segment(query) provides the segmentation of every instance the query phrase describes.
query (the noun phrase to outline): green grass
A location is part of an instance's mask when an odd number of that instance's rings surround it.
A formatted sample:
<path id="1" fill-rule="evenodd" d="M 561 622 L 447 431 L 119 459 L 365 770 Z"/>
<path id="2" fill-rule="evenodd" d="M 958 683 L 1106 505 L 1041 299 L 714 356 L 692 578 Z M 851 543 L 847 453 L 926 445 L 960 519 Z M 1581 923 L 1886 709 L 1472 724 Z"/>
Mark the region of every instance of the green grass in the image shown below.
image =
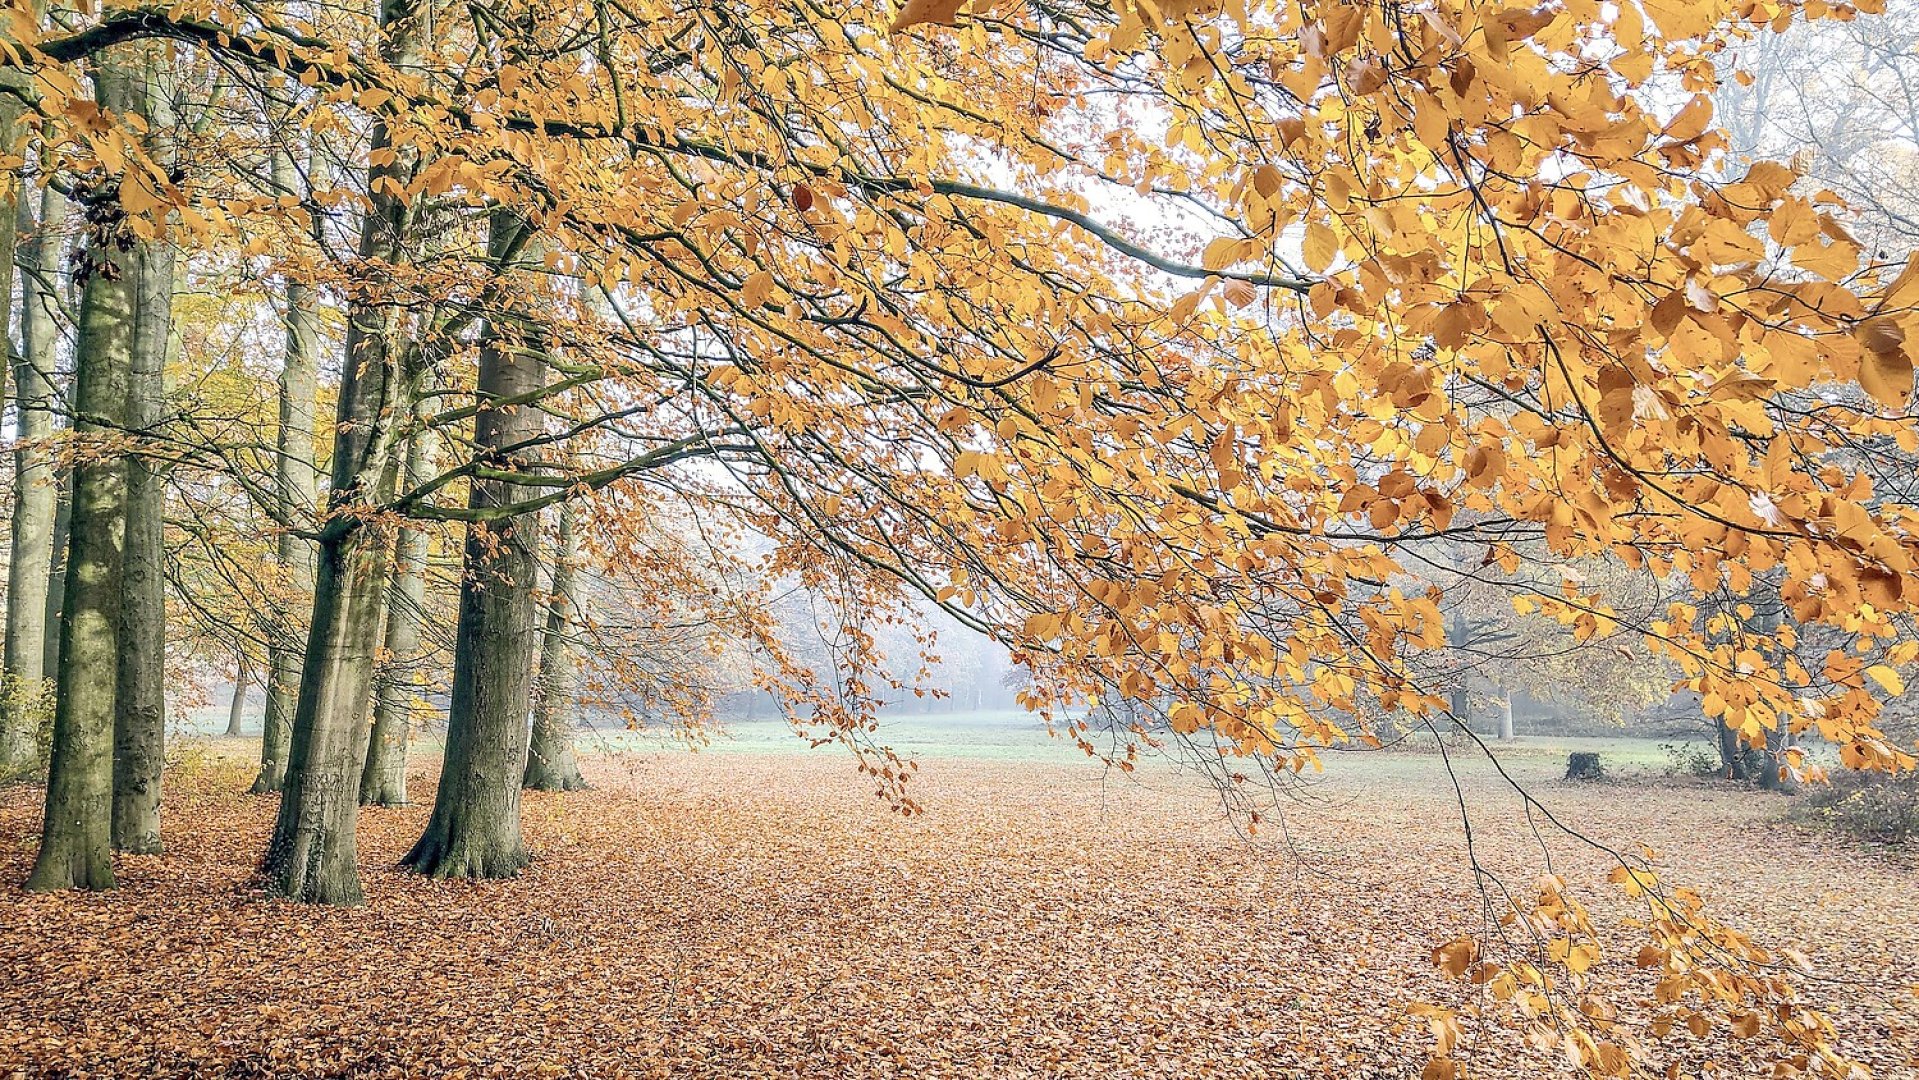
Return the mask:
<path id="1" fill-rule="evenodd" d="M 1051 738 L 1037 718 L 1019 710 L 923 714 L 913 713 L 884 716 L 872 740 L 918 760 L 969 759 L 1008 761 L 1064 760 L 1061 755 L 1081 756 L 1069 741 Z M 836 744 L 813 748 L 786 723 L 772 720 L 725 721 L 708 732 L 710 740 L 699 752 L 723 754 L 844 754 Z M 684 742 L 663 728 L 634 731 L 604 730 L 582 732 L 581 749 L 667 751 L 684 748 Z"/>
<path id="2" fill-rule="evenodd" d="M 1073 763 L 1086 757 L 1069 739 L 1051 737 L 1035 716 L 1018 710 L 907 712 L 885 715 L 871 740 L 924 763 L 952 760 L 1049 763 Z M 709 728 L 707 742 L 695 749 L 663 726 L 636 730 L 605 726 L 581 731 L 578 739 L 582 753 L 698 753 L 724 755 L 844 755 L 846 750 L 834 743 L 812 748 L 783 721 L 733 719 Z M 1598 752 L 1614 775 L 1663 774 L 1670 761 L 1660 738 L 1527 736 L 1509 744 L 1487 743 L 1497 756 L 1499 767 L 1523 781 L 1553 780 L 1563 776 L 1567 755 L 1575 751 Z M 1451 742 L 1442 758 L 1428 737 L 1411 743 L 1417 749 L 1326 753 L 1326 777 L 1334 783 L 1431 779 L 1450 770 L 1464 778 L 1492 778 L 1497 770 L 1476 745 L 1462 741 Z M 186 736 L 217 736 L 225 729 L 225 709 L 209 708 L 175 718 L 173 731 Z M 415 753 L 432 754 L 441 748 L 441 735 L 429 731 L 416 740 Z M 248 731 L 257 730 L 258 717 L 249 717 Z"/>

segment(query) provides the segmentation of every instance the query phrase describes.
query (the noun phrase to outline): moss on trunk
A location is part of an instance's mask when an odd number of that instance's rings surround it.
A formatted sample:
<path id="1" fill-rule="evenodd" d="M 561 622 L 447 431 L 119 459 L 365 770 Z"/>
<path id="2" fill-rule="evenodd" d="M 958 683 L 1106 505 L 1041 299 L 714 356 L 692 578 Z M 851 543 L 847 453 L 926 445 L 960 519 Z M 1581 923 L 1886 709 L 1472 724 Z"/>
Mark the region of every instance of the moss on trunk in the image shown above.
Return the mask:
<path id="1" fill-rule="evenodd" d="M 102 676 L 117 669 L 127 467 L 119 455 L 83 456 L 75 466 L 53 739 L 41 845 L 27 887 L 35 892 L 69 888 L 104 889 L 114 885 L 110 848 L 115 678 Z M 133 281 L 120 241 L 121 222 L 107 210 L 91 220 L 76 349 L 76 435 L 111 440 L 123 421 L 132 355 Z M 102 97 L 117 104 L 125 99 L 112 93 L 116 80 L 106 70 L 101 73 Z"/>

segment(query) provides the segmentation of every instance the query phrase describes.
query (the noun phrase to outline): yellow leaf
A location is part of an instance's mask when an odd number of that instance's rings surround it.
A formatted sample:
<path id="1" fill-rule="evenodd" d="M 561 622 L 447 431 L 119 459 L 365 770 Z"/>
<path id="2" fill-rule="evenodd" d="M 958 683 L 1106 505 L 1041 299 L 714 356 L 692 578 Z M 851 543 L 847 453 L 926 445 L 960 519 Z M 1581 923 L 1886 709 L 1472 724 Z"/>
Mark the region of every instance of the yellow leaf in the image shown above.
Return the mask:
<path id="1" fill-rule="evenodd" d="M 1202 253 L 1201 266 L 1208 271 L 1222 270 L 1236 262 L 1239 244 L 1238 237 L 1221 237 L 1209 242 Z"/>
<path id="2" fill-rule="evenodd" d="M 1855 335 L 1868 350 L 1875 353 L 1887 353 L 1897 351 L 1904 342 L 1905 333 L 1898 323 L 1889 317 L 1877 316 L 1866 320 L 1857 327 Z"/>
<path id="3" fill-rule="evenodd" d="M 1276 167 L 1263 164 L 1255 169 L 1252 180 L 1254 188 L 1261 197 L 1270 199 L 1279 193 L 1283 185 L 1283 176 Z"/>
<path id="4" fill-rule="evenodd" d="M 772 273 L 762 270 L 748 275 L 743 282 L 739 293 L 742 304 L 750 309 L 764 304 L 773 291 L 775 283 Z"/>
<path id="5" fill-rule="evenodd" d="M 965 0 L 908 0 L 890 27 L 891 32 L 898 32 L 921 23 L 933 23 L 943 25 L 952 25 L 960 8 L 964 6 Z"/>
<path id="6" fill-rule="evenodd" d="M 1460 937 L 1434 949 L 1432 953 L 1432 962 L 1450 977 L 1458 978 L 1463 976 L 1477 956 L 1477 942 L 1469 937 Z"/>
<path id="7" fill-rule="evenodd" d="M 1696 138 L 1705 132 L 1711 121 L 1713 113 L 1713 106 L 1710 98 L 1702 94 L 1694 96 L 1690 102 L 1676 114 L 1664 133 L 1666 137 L 1676 142 L 1685 142 Z"/>
<path id="8" fill-rule="evenodd" d="M 1865 674 L 1876 682 L 1890 694 L 1899 695 L 1903 693 L 1903 681 L 1897 672 L 1887 664 L 1877 664 L 1867 668 Z"/>
<path id="9" fill-rule="evenodd" d="M 136 165 L 127 169 L 122 178 L 120 186 L 120 202 L 129 215 L 137 217 L 147 216 L 168 202 L 147 170 Z"/>
<path id="10" fill-rule="evenodd" d="M 1791 261 L 1800 268 L 1819 275 L 1830 281 L 1842 281 L 1858 271 L 1859 253 L 1857 246 L 1849 242 L 1836 240 L 1825 244 L 1808 243 L 1797 246 L 1792 250 Z"/>
<path id="11" fill-rule="evenodd" d="M 1302 247 L 1302 252 L 1306 265 L 1316 272 L 1324 272 L 1329 268 L 1338 252 L 1339 246 L 1336 236 L 1331 228 L 1321 222 L 1309 222 L 1306 226 Z"/>
<path id="12" fill-rule="evenodd" d="M 1859 378 L 1860 386 L 1877 401 L 1892 408 L 1903 408 L 1914 387 L 1914 367 L 1911 359 L 1903 350 L 1896 348 L 1890 352 L 1868 351 L 1861 357 Z"/>

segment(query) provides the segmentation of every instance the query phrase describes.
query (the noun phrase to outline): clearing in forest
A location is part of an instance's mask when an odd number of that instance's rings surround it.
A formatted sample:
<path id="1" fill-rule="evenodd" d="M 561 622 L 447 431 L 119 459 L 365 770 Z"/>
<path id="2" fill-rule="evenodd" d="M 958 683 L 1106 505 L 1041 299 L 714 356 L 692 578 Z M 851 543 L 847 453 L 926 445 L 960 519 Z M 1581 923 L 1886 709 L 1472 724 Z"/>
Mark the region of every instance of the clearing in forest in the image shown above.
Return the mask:
<path id="1" fill-rule="evenodd" d="M 591 792 L 527 795 L 526 826 L 537 861 L 514 881 L 477 885 L 434 882 L 389 869 L 418 834 L 429 808 L 369 809 L 360 823 L 368 905 L 339 910 L 268 900 L 250 878 L 275 802 L 242 794 L 250 773 L 192 739 L 169 788 L 167 853 L 122 859 L 118 892 L 35 897 L 0 891 L 0 1073 L 158 1075 L 1109 1076 L 1418 1077 L 1431 1037 L 1407 1006 L 1423 1000 L 1469 1010 L 1484 1003 L 1431 965 L 1432 946 L 1482 927 L 1452 788 L 1437 757 L 1402 755 L 1351 760 L 1274 827 L 1246 839 L 1221 822 L 1216 794 L 1197 776 L 1154 765 L 1126 779 L 1068 755 L 930 758 L 921 771 L 922 817 L 891 815 L 833 753 L 627 752 L 588 759 Z M 1632 777 L 1593 786 L 1555 780 L 1556 754 L 1512 756 L 1517 774 L 1569 824 L 1597 835 L 1641 839 L 1755 935 L 1811 953 L 1810 992 L 1842 1022 L 1843 1045 L 1885 1078 L 1919 1071 L 1919 891 L 1912 867 L 1833 851 L 1774 821 L 1780 800 Z M 1542 864 L 1538 842 L 1488 772 L 1462 767 L 1481 863 L 1524 887 Z M 1557 1075 L 1565 1061 L 1506 1033 L 1480 1040 L 1470 1019 L 1458 1055 L 1483 1077 Z M 19 880 L 38 836 L 39 790 L 18 786 L 0 793 L 0 875 Z M 1559 840 L 1555 867 L 1577 885 L 1597 884 L 1604 865 Z M 1856 933 L 1848 912 L 1883 912 L 1872 934 Z M 1613 954 L 1603 977 L 1634 979 L 1630 957 Z M 1720 1059 L 1718 1076 L 1757 1075 L 1736 1059 Z"/>

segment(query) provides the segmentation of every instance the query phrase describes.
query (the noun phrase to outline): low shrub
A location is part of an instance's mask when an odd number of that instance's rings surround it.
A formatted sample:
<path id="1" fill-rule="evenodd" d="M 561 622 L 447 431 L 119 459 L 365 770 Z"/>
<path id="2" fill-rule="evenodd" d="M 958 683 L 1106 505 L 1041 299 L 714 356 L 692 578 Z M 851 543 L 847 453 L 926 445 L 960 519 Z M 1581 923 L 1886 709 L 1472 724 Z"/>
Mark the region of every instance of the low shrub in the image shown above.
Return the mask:
<path id="1" fill-rule="evenodd" d="M 1712 746 L 1689 743 L 1660 743 L 1660 749 L 1669 757 L 1665 772 L 1669 776 L 1687 776 L 1697 778 L 1713 778 L 1721 775 L 1723 771 L 1718 754 Z"/>
<path id="2" fill-rule="evenodd" d="M 1905 845 L 1919 837 L 1919 775 L 1910 772 L 1896 776 L 1849 771 L 1833 771 L 1828 782 L 1804 784 L 1790 816 L 1798 821 L 1859 840 L 1890 845 Z"/>

